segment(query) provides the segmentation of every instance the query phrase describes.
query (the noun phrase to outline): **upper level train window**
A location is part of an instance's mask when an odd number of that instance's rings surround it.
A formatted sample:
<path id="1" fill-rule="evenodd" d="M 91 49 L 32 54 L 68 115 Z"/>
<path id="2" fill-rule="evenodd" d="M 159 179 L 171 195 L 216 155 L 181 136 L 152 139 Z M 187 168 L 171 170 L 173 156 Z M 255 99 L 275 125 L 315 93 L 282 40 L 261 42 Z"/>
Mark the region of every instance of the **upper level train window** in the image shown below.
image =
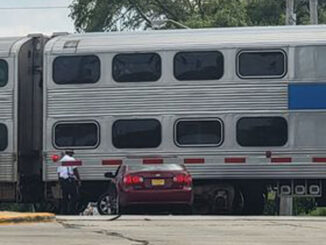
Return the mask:
<path id="1" fill-rule="evenodd" d="M 174 74 L 175 78 L 182 81 L 189 80 L 215 80 L 220 79 L 223 75 L 224 63 L 223 56 L 220 52 L 214 51 L 197 51 L 195 52 L 180 52 L 175 55 L 174 60 Z"/>
<path id="2" fill-rule="evenodd" d="M 182 119 L 177 122 L 175 128 L 175 137 L 177 145 L 182 146 L 202 145 L 205 146 L 216 146 L 221 144 L 223 136 L 222 135 L 222 124 L 219 120 L 207 119 L 198 120 L 188 119 Z"/>
<path id="3" fill-rule="evenodd" d="M 286 144 L 288 139 L 288 129 L 287 122 L 284 118 L 280 117 L 245 117 L 240 119 L 237 123 L 237 142 L 242 146 L 258 147 L 269 146 L 282 146 Z"/>
<path id="4" fill-rule="evenodd" d="M 120 82 L 150 82 L 157 81 L 161 76 L 161 58 L 158 54 L 154 53 L 134 53 L 132 54 L 119 54 L 114 57 L 113 62 L 113 77 L 115 81 Z"/>
<path id="5" fill-rule="evenodd" d="M 8 130 L 5 124 L 1 123 L 0 124 L 0 151 L 4 151 L 7 148 L 8 144 Z"/>
<path id="6" fill-rule="evenodd" d="M 99 80 L 100 76 L 100 61 L 98 57 L 94 55 L 87 55 L 85 56 L 64 56 L 58 57 L 54 60 L 53 67 L 53 79 L 55 83 L 60 84 L 76 84 L 95 83 Z"/>
<path id="7" fill-rule="evenodd" d="M 238 56 L 237 67 L 238 71 L 238 75 L 242 78 L 279 78 L 283 77 L 286 73 L 286 57 L 284 51 L 241 51 Z"/>
<path id="8" fill-rule="evenodd" d="M 54 136 L 55 146 L 60 148 L 64 147 L 77 148 L 96 148 L 99 143 L 99 127 L 97 123 L 93 122 L 83 123 L 59 123 L 55 125 L 54 132 Z"/>
<path id="9" fill-rule="evenodd" d="M 113 145 L 117 148 L 154 148 L 159 146 L 161 142 L 161 125 L 159 121 L 155 119 L 133 119 L 131 120 L 119 120 L 114 123 L 112 129 L 112 135 Z"/>
<path id="10" fill-rule="evenodd" d="M 0 87 L 2 87 L 6 85 L 8 81 L 8 65 L 6 61 L 4 60 L 0 60 Z"/>

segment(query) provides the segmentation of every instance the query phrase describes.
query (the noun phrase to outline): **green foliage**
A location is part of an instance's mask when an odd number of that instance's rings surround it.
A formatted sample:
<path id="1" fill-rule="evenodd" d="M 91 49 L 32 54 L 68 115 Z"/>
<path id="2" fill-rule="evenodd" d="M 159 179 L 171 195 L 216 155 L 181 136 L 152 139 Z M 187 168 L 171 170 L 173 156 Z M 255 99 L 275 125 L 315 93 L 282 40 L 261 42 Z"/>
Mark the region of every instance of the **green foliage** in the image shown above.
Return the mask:
<path id="1" fill-rule="evenodd" d="M 326 216 L 326 208 L 322 207 L 324 208 L 317 208 L 314 210 L 312 210 L 309 214 L 309 215 L 314 216 Z"/>
<path id="2" fill-rule="evenodd" d="M 319 216 L 322 214 L 326 215 L 326 208 L 324 209 L 316 208 L 316 203 L 314 198 L 308 197 L 296 197 L 294 198 L 293 199 L 293 215 L 297 216 L 306 215 L 312 215 Z M 278 205 L 279 199 L 276 199 L 276 193 L 274 192 L 268 192 L 268 197 L 265 203 L 264 210 L 264 215 L 277 215 L 278 213 Z"/>
<path id="3" fill-rule="evenodd" d="M 248 1 L 247 9 L 247 13 L 250 21 L 249 20 L 249 25 L 261 26 L 268 25 L 283 25 L 285 22 L 285 1 L 275 0 L 268 0 L 270 1 L 262 0 L 250 0 L 252 1 Z"/>
<path id="4" fill-rule="evenodd" d="M 9 203 L 1 203 L 0 206 L 0 211 L 5 211 L 22 212 L 32 212 L 34 211 L 32 206 L 31 204 L 27 204 Z"/>
<path id="5" fill-rule="evenodd" d="M 278 215 L 278 207 L 277 203 L 276 196 L 277 195 L 275 191 L 269 191 L 267 194 L 267 198 L 265 199 L 265 203 L 264 208 L 263 215 Z"/>
<path id="6" fill-rule="evenodd" d="M 285 22 L 285 0 L 74 0 L 70 6 L 71 12 L 70 16 L 74 21 L 77 32 L 132 30 L 137 29 L 147 29 L 153 27 L 154 22 L 160 20 L 172 20 L 183 24 L 192 28 L 215 27 L 243 26 L 254 25 L 283 25 Z M 295 12 L 297 16 L 297 24 L 308 24 L 310 20 L 309 17 L 309 1 L 303 0 L 295 0 Z M 326 0 L 319 0 L 319 19 L 320 23 L 326 23 Z M 182 28 L 171 21 L 159 27 L 164 29 L 177 28 Z"/>
<path id="7" fill-rule="evenodd" d="M 300 197 L 302 198 L 294 198 L 293 203 L 293 211 L 294 215 L 306 215 L 310 213 L 312 211 L 316 209 L 316 205 L 315 200 L 314 198 L 310 198 L 308 197 L 304 198 Z"/>

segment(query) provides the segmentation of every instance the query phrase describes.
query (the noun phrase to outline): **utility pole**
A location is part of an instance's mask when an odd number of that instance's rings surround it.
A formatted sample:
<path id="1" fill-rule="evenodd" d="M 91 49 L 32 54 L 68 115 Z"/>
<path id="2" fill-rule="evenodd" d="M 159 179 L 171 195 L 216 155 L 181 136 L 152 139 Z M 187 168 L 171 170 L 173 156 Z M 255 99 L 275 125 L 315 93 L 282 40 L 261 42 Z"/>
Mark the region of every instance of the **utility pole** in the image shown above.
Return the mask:
<path id="1" fill-rule="evenodd" d="M 286 25 L 296 25 L 296 14 L 294 14 L 294 0 L 286 0 Z"/>
<path id="2" fill-rule="evenodd" d="M 310 0 L 309 4 L 310 12 L 310 23 L 313 24 L 318 24 L 318 0 Z"/>

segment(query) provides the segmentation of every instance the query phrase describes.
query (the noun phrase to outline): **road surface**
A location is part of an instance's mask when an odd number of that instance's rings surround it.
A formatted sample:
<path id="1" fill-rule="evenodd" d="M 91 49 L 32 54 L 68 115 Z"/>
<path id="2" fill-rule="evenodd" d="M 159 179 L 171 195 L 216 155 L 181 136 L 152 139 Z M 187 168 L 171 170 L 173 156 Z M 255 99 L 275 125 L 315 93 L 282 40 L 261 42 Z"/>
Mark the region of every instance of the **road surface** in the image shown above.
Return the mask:
<path id="1" fill-rule="evenodd" d="M 55 245 L 59 244 L 70 245 L 111 245 L 184 245 L 188 244 L 205 245 L 215 245 L 219 244 L 226 245 L 236 244 L 247 245 L 255 245 L 259 244 L 268 245 L 282 245 L 293 244 L 298 245 L 303 244 L 307 245 L 326 244 L 326 218 L 310 218 L 274 217 L 244 217 L 222 216 L 122 216 L 115 220 L 109 220 L 113 217 L 93 216 L 84 216 L 70 217 L 58 216 L 56 222 L 48 223 L 5 225 L 0 226 L 0 244 L 13 245 Z"/>

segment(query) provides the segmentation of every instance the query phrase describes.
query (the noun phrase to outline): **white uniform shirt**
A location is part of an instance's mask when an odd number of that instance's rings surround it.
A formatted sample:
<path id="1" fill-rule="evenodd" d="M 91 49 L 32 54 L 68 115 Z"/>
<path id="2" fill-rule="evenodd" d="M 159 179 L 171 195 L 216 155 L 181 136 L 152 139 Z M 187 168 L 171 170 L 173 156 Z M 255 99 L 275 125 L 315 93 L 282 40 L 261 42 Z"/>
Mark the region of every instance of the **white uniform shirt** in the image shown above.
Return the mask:
<path id="1" fill-rule="evenodd" d="M 77 167 L 75 166 L 58 166 L 57 171 L 58 175 L 59 173 L 59 178 L 68 179 L 69 177 L 71 178 L 75 178 L 74 171 Z M 60 161 L 61 164 L 65 162 L 71 162 L 76 161 L 76 159 L 68 155 L 64 155 L 64 156 Z"/>

